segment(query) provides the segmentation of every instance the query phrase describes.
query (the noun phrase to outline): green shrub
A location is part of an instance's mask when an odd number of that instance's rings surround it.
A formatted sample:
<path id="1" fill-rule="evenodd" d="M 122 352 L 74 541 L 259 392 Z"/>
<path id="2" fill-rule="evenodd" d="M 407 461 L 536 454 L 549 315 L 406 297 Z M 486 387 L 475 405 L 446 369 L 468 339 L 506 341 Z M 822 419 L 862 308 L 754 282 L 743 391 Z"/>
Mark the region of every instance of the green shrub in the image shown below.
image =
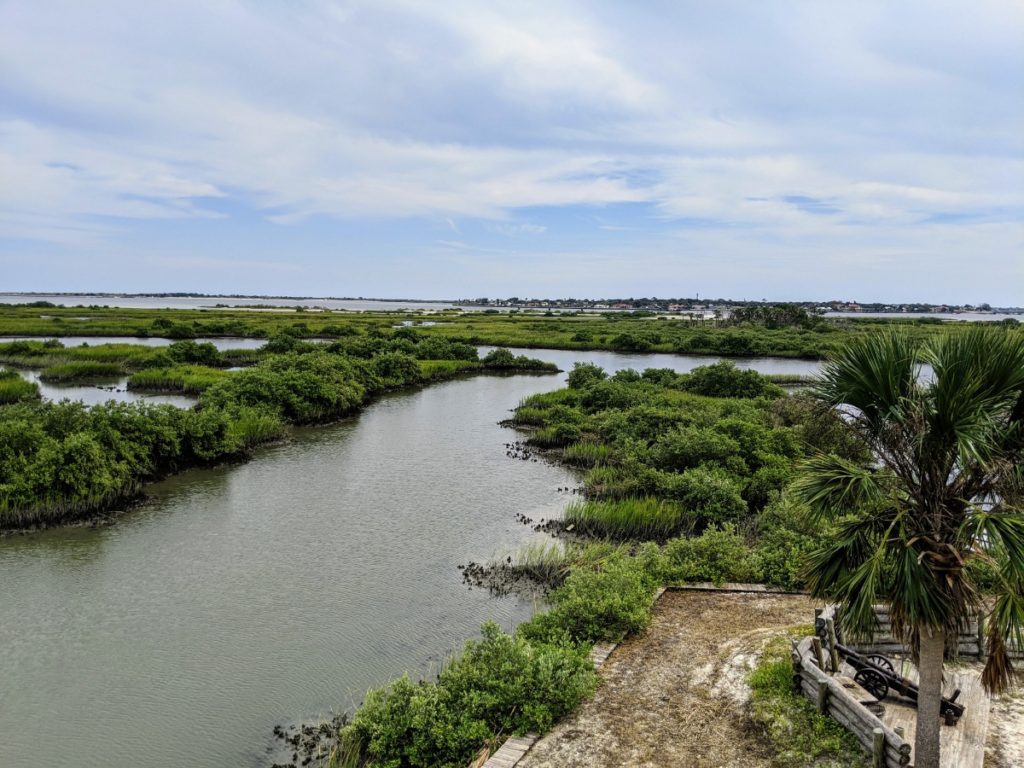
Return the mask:
<path id="1" fill-rule="evenodd" d="M 649 622 L 654 583 L 652 575 L 645 571 L 641 562 L 621 557 L 613 557 L 598 570 L 574 569 L 562 586 L 552 592 L 549 597 L 552 607 L 547 613 L 540 614 L 518 628 L 517 634 L 531 641 L 544 643 L 570 641 L 576 643 L 590 643 L 607 640 L 617 641 L 628 635 L 642 631 Z"/>
<path id="2" fill-rule="evenodd" d="M 342 753 L 355 754 L 379 768 L 463 768 L 484 743 L 500 735 L 546 730 L 559 718 L 570 711 L 595 689 L 597 681 L 585 647 L 528 642 L 524 637 L 504 634 L 494 622 L 482 626 L 482 640 L 468 642 L 462 653 L 445 665 L 436 682 L 412 683 L 406 676 L 381 689 L 371 690 L 350 723 L 341 732 Z"/>
<path id="3" fill-rule="evenodd" d="M 594 364 L 577 362 L 568 376 L 568 386 L 572 389 L 583 389 L 596 382 L 605 379 L 607 375 L 602 368 Z"/>
<path id="4" fill-rule="evenodd" d="M 678 474 L 658 473 L 657 478 L 656 493 L 666 499 L 671 500 L 691 513 L 691 517 L 704 524 L 719 524 L 738 520 L 747 513 L 747 505 L 741 495 L 739 482 L 723 470 L 704 467 L 697 467 Z"/>
<path id="5" fill-rule="evenodd" d="M 731 524 L 720 528 L 710 528 L 698 537 L 673 539 L 665 545 L 665 577 L 667 581 L 677 583 L 710 581 L 716 584 L 727 582 L 750 582 L 759 580 L 758 564 L 744 539 Z"/>

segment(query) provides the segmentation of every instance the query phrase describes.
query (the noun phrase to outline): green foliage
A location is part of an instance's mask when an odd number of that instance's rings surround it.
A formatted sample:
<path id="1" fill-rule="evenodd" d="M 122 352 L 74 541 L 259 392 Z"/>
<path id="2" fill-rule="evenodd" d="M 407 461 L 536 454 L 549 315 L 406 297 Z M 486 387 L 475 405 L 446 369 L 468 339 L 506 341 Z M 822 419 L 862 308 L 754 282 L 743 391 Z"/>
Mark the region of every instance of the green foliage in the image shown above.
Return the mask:
<path id="1" fill-rule="evenodd" d="M 572 389 L 584 389 L 596 382 L 605 379 L 607 375 L 602 368 L 594 364 L 577 362 L 568 376 L 568 386 Z"/>
<path id="2" fill-rule="evenodd" d="M 811 766 L 838 768 L 866 768 L 871 763 L 854 736 L 829 717 L 819 714 L 807 699 L 793 689 L 793 670 L 790 658 L 790 643 L 787 637 L 775 637 L 767 644 L 758 664 L 747 679 L 751 689 L 751 715 L 773 747 L 772 764 L 775 768 L 805 768 Z"/>
<path id="3" fill-rule="evenodd" d="M 603 501 L 577 501 L 570 504 L 564 512 L 564 519 L 567 529 L 577 534 L 619 540 L 665 540 L 693 527 L 695 517 L 679 504 L 650 497 L 635 497 L 617 500 Z"/>
<path id="4" fill-rule="evenodd" d="M 15 371 L 0 369 L 0 405 L 8 404 L 26 400 L 37 400 L 41 396 L 37 383 L 25 380 Z"/>
<path id="5" fill-rule="evenodd" d="M 489 352 L 481 361 L 485 368 L 496 370 L 514 370 L 552 372 L 557 372 L 558 369 L 556 365 L 528 357 L 524 355 L 516 356 L 509 349 L 499 348 Z"/>
<path id="6" fill-rule="evenodd" d="M 690 538 L 677 538 L 667 543 L 664 549 L 665 563 L 663 575 L 666 581 L 673 583 L 698 582 L 708 581 L 718 584 L 726 582 L 755 582 L 760 580 L 762 573 L 756 558 L 745 540 L 732 525 L 727 525 L 721 528 L 709 528 L 698 537 Z"/>
<path id="7" fill-rule="evenodd" d="M 127 386 L 131 390 L 166 391 L 187 394 L 199 394 L 219 382 L 229 378 L 232 374 L 222 370 L 198 365 L 185 364 L 166 368 L 147 368 L 133 374 L 128 378 Z"/>
<path id="8" fill-rule="evenodd" d="M 209 342 L 197 343 L 193 341 L 188 340 L 174 342 L 167 347 L 166 353 L 170 359 L 178 363 L 199 365 L 210 367 L 219 367 L 222 363 L 222 358 L 215 345 Z"/>
<path id="9" fill-rule="evenodd" d="M 79 380 L 98 380 L 118 378 L 123 372 L 121 366 L 116 363 L 85 361 L 76 361 L 49 366 L 41 372 L 40 379 L 44 381 L 61 382 Z"/>
<path id="10" fill-rule="evenodd" d="M 584 647 L 530 642 L 521 635 L 507 636 L 493 622 L 482 626 L 482 640 L 467 642 L 464 651 L 446 664 L 435 682 L 412 683 L 406 676 L 383 688 L 371 690 L 350 723 L 341 732 L 342 751 L 355 752 L 378 768 L 463 768 L 485 741 L 493 740 L 499 735 L 547 730 L 559 718 L 570 711 L 596 688 L 597 680 Z"/>
<path id="11" fill-rule="evenodd" d="M 784 394 L 783 390 L 757 371 L 739 369 L 731 362 L 723 361 L 718 363 L 698 368 L 680 378 L 679 386 L 684 390 L 712 397 L 734 397 L 751 398 L 763 396 L 780 397 Z"/>
<path id="12" fill-rule="evenodd" d="M 557 642 L 590 643 L 608 640 L 617 641 L 628 635 L 641 631 L 648 625 L 655 578 L 644 566 L 641 560 L 616 555 L 611 557 L 596 570 L 583 568 L 574 569 L 561 586 L 550 594 L 551 609 L 522 624 L 517 631 L 520 636 L 535 642 Z"/>

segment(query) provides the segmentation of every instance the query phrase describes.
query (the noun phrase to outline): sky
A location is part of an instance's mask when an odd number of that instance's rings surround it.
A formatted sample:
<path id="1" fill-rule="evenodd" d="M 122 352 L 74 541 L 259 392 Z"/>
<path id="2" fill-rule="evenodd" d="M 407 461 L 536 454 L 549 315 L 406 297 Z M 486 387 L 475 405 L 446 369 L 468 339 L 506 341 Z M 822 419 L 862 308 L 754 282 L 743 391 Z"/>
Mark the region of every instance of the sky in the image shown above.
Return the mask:
<path id="1" fill-rule="evenodd" d="M 1024 4 L 1016 0 L 935 0 L 576 2 L 188 0 L 160 3 L 131 0 L 0 0 L 0 291 L 150 291 L 407 298 L 693 296 L 780 300 L 922 301 L 1024 306 Z"/>

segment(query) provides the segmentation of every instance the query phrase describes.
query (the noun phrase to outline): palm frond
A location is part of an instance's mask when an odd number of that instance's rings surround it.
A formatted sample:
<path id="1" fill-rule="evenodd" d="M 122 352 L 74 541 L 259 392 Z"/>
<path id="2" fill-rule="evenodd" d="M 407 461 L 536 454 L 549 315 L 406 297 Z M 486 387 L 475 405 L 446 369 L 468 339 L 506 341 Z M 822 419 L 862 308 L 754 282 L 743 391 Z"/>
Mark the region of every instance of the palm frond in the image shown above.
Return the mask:
<path id="1" fill-rule="evenodd" d="M 1024 391 L 1024 347 L 1004 331 L 978 328 L 959 334 L 949 335 L 933 341 L 922 350 L 922 357 L 931 364 L 934 371 L 934 379 L 927 391 L 931 402 L 929 431 L 934 438 L 954 442 L 961 460 L 986 464 L 1003 448 L 1000 437 Z"/>
<path id="2" fill-rule="evenodd" d="M 1024 511 L 1003 505 L 994 510 L 974 512 L 966 518 L 958 537 L 965 548 L 977 548 L 989 554 L 1008 578 L 1015 578 L 1024 582 Z"/>
<path id="3" fill-rule="evenodd" d="M 919 348 L 906 334 L 892 332 L 873 335 L 852 342 L 824 364 L 820 378 L 812 390 L 817 397 L 834 406 L 849 406 L 855 408 L 869 424 L 879 427 L 887 420 L 898 417 L 905 402 L 917 389 Z"/>
<path id="4" fill-rule="evenodd" d="M 1015 671 L 1008 652 L 1010 644 L 1018 650 L 1024 649 L 1024 595 L 1021 581 L 1003 580 L 1001 584 L 1001 592 L 997 598 L 989 618 L 986 642 L 988 656 L 982 675 L 982 681 L 987 691 L 994 692 L 1004 691 L 1013 685 Z"/>
<path id="5" fill-rule="evenodd" d="M 802 465 L 793 491 L 807 504 L 812 518 L 817 519 L 860 509 L 866 505 L 876 505 L 886 497 L 886 491 L 881 482 L 882 478 L 880 473 L 831 454 L 819 454 L 807 459 Z"/>

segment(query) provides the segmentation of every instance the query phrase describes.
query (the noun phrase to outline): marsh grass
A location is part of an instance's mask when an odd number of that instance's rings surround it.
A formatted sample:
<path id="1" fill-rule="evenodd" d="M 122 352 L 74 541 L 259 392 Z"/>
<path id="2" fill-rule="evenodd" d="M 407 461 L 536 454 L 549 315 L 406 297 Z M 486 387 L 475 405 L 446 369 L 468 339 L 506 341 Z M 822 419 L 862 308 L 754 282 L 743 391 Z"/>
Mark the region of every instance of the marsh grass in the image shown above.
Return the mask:
<path id="1" fill-rule="evenodd" d="M 132 390 L 140 390 L 174 392 L 186 394 L 200 394 L 211 386 L 231 376 L 230 372 L 198 365 L 181 365 L 165 368 L 151 368 L 134 373 L 129 377 L 127 387 Z"/>
<path id="2" fill-rule="evenodd" d="M 592 500 L 575 501 L 568 506 L 564 515 L 566 530 L 579 535 L 610 539 L 616 541 L 663 541 L 689 530 L 693 524 L 693 516 L 677 504 L 652 497 L 636 497 L 615 500 L 597 501 Z"/>
<path id="3" fill-rule="evenodd" d="M 569 571 L 572 563 L 566 546 L 558 541 L 536 541 L 524 544 L 514 555 L 512 567 L 518 574 L 540 583 L 554 586 L 561 583 Z"/>
<path id="4" fill-rule="evenodd" d="M 0 369 L 0 405 L 26 400 L 39 399 L 40 395 L 39 387 L 36 383 L 25 380 L 15 371 Z"/>
<path id="5" fill-rule="evenodd" d="M 75 361 L 55 364 L 45 368 L 40 374 L 40 380 L 51 382 L 61 382 L 81 380 L 102 380 L 116 378 L 124 374 L 120 363 L 110 362 L 88 361 Z"/>
<path id="6" fill-rule="evenodd" d="M 424 381 L 434 381 L 452 377 L 461 374 L 477 370 L 481 367 L 480 362 L 460 360 L 419 360 L 418 364 Z"/>
<path id="7" fill-rule="evenodd" d="M 589 468 L 608 464 L 612 460 L 613 452 L 612 448 L 607 444 L 582 441 L 567 446 L 563 451 L 563 459 L 569 465 Z"/>

